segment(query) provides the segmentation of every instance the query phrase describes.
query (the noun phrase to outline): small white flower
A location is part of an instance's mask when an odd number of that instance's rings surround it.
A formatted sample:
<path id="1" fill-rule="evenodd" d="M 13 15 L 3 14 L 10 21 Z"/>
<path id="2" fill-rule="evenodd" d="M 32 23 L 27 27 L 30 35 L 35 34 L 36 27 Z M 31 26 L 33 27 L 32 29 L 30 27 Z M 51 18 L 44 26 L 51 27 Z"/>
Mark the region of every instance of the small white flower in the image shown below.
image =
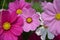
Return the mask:
<path id="1" fill-rule="evenodd" d="M 36 33 L 39 37 L 41 34 L 41 39 L 44 40 L 45 40 L 47 34 L 48 34 L 48 38 L 51 39 L 55 38 L 54 37 L 54 34 L 50 33 L 52 32 L 49 32 L 47 28 L 41 27 L 36 30 Z"/>

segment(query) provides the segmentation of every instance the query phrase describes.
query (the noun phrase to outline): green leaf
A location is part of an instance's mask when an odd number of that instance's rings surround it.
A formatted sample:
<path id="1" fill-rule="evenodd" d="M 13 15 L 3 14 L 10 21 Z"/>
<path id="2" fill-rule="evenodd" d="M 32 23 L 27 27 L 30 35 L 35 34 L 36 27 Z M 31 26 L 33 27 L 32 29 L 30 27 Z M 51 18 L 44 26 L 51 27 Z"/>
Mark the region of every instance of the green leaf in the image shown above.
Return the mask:
<path id="1" fill-rule="evenodd" d="M 53 0 L 45 0 L 48 2 L 53 2 Z"/>
<path id="2" fill-rule="evenodd" d="M 42 12 L 42 9 L 39 3 L 35 2 L 32 7 L 35 9 L 36 9 L 37 12 Z"/>
<path id="3" fill-rule="evenodd" d="M 2 8 L 3 0 L 0 0 L 0 10 Z"/>
<path id="4" fill-rule="evenodd" d="M 31 2 L 33 0 L 26 0 L 26 2 Z"/>
<path id="5" fill-rule="evenodd" d="M 9 2 L 13 2 L 15 0 L 5 0 L 5 3 L 4 2 L 4 0 L 1 0 L 0 3 L 0 9 L 2 9 L 3 2 L 4 3 L 4 8 L 3 6 L 4 9 L 8 9 L 8 6 Z"/>
<path id="6" fill-rule="evenodd" d="M 22 36 L 23 34 L 23 40 L 28 40 L 28 39 L 30 35 L 31 34 L 32 34 L 31 30 L 30 32 L 23 32 Z"/>

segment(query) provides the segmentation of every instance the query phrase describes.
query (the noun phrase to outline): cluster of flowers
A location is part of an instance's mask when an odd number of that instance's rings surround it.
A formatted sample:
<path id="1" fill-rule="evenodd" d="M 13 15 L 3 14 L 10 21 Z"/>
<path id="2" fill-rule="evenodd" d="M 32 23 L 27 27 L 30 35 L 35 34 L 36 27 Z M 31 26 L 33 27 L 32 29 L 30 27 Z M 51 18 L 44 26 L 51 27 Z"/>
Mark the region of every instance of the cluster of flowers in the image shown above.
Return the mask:
<path id="1" fill-rule="evenodd" d="M 24 30 L 25 32 L 34 31 L 40 24 L 39 16 L 40 17 L 38 14 L 39 13 L 34 10 L 36 9 L 33 9 L 30 3 L 25 2 L 25 0 L 15 0 L 14 2 L 10 2 L 8 7 L 10 7 L 6 10 L 4 10 L 4 9 L 0 11 L 1 16 L 0 14 L 1 18 L 0 16 L 1 19 L 1 23 L 0 21 L 1 24 L 0 27 L 1 25 L 0 30 L 0 40 L 18 40 L 18 36 L 20 36 L 23 32 Z"/>
<path id="2" fill-rule="evenodd" d="M 35 30 L 37 31 L 35 33 L 39 36 L 39 35 L 41 35 L 41 38 L 42 40 L 45 40 L 46 37 L 46 34 L 48 34 L 48 37 L 49 39 L 53 39 L 55 35 L 57 36 L 58 34 L 60 34 L 60 27 L 59 27 L 60 26 L 60 5 L 59 5 L 60 0 L 54 0 L 53 3 L 50 2 L 47 2 L 45 1 L 42 3 L 42 9 L 43 9 L 43 12 L 41 14 L 39 12 L 36 12 L 36 10 L 32 8 L 31 4 L 30 3 L 25 2 L 25 0 L 16 0 L 14 2 L 10 2 L 8 6 L 8 9 L 6 10 L 4 9 L 3 10 L 0 10 L 0 13 L 1 15 L 0 15 L 1 17 L 0 17 L 1 20 L 0 21 L 1 24 L 0 24 L 0 40 L 18 40 L 18 36 L 20 36 L 23 33 L 24 30 L 25 32 L 34 31 Z M 41 27 L 37 29 L 37 27 L 39 27 L 41 25 Z M 37 30 L 36 29 L 37 29 Z"/>
<path id="3" fill-rule="evenodd" d="M 43 25 L 42 23 L 43 27 L 38 28 L 36 32 L 37 35 L 41 35 L 41 39 L 44 40 L 46 39 L 46 34 L 48 34 L 48 38 L 51 39 L 52 39 L 56 36 L 60 34 L 60 26 L 59 28 L 60 24 L 60 3 L 59 5 L 60 0 L 53 0 L 53 3 L 44 1 L 44 2 L 41 3 L 42 5 L 43 12 L 41 14 L 41 18 Z"/>

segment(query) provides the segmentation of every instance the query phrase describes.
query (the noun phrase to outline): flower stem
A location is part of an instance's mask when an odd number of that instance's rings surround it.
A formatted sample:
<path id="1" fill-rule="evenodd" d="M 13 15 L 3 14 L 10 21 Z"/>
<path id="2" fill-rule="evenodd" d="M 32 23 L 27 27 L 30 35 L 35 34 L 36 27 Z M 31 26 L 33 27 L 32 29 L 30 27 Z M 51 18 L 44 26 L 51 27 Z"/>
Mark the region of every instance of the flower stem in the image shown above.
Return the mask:
<path id="1" fill-rule="evenodd" d="M 2 10 L 5 4 L 5 0 L 4 0 L 2 6 Z"/>

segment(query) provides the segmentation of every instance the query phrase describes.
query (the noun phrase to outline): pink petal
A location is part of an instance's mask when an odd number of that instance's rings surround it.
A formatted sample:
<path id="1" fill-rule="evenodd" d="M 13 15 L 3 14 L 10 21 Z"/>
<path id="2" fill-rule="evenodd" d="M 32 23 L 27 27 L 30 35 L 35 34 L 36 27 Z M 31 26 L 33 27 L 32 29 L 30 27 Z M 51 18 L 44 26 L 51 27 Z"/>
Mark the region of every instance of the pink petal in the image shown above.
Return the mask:
<path id="1" fill-rule="evenodd" d="M 34 19 L 38 19 L 39 21 L 40 15 L 38 15 L 37 13 L 32 16 Z"/>
<path id="2" fill-rule="evenodd" d="M 10 30 L 13 34 L 17 36 L 21 35 L 23 31 L 22 27 L 21 27 L 17 25 L 13 25 L 11 30 Z M 13 28 L 13 26 L 14 26 L 14 27 Z"/>
<path id="3" fill-rule="evenodd" d="M 36 10 L 31 8 L 30 7 L 27 14 L 29 14 L 31 16 L 36 13 Z"/>
<path id="4" fill-rule="evenodd" d="M 48 2 L 46 1 L 42 2 L 41 1 L 42 7 L 45 7 L 46 6 Z"/>
<path id="5" fill-rule="evenodd" d="M 48 10 L 45 10 L 46 14 L 50 15 L 51 16 L 55 16 L 56 13 L 54 13 Z"/>
<path id="6" fill-rule="evenodd" d="M 16 35 L 18 36 L 21 35 L 22 31 L 23 33 L 22 25 L 23 27 L 23 19 L 19 16 L 17 20 L 12 24 L 12 27 L 11 32 Z"/>
<path id="7" fill-rule="evenodd" d="M 16 1 L 9 3 L 9 10 L 12 11 L 16 11 L 16 9 L 17 9 L 19 5 L 18 5 L 17 1 Z"/>
<path id="8" fill-rule="evenodd" d="M 52 21 L 47 23 L 47 25 L 50 31 L 54 30 L 55 28 L 56 20 L 54 20 Z"/>
<path id="9" fill-rule="evenodd" d="M 1 40 L 15 40 L 19 39 L 10 32 L 5 32 L 7 33 L 3 33 L 0 37 Z"/>
<path id="10" fill-rule="evenodd" d="M 37 13 L 36 12 L 34 9 L 30 8 L 29 9 L 25 8 L 23 10 L 23 15 L 24 17 L 28 17 L 33 16 L 33 14 Z"/>
<path id="11" fill-rule="evenodd" d="M 19 0 L 20 9 L 21 8 L 23 8 L 25 4 L 25 0 Z"/>
<path id="12" fill-rule="evenodd" d="M 15 21 L 14 25 L 16 25 L 23 26 L 24 22 L 22 21 L 24 21 L 22 17 L 19 16 L 17 20 Z"/>
<path id="13" fill-rule="evenodd" d="M 3 33 L 3 29 L 1 27 L 0 30 L 0 35 Z"/>
<path id="14" fill-rule="evenodd" d="M 35 29 L 40 26 L 40 21 L 35 19 L 34 19 L 32 23 L 31 24 L 31 31 L 37 30 Z"/>
<path id="15" fill-rule="evenodd" d="M 60 28 L 60 21 L 57 21 L 55 25 L 57 26 L 55 27 L 58 34 L 60 34 L 60 30 L 59 32 Z"/>
<path id="16" fill-rule="evenodd" d="M 28 8 L 26 9 L 31 8 L 31 4 L 27 2 L 26 2 L 24 7 Z"/>
<path id="17" fill-rule="evenodd" d="M 60 24 L 60 21 L 55 20 L 53 21 L 49 24 L 48 23 L 49 29 L 52 33 L 56 35 L 60 34 L 60 30 L 59 32 L 60 28 L 59 29 Z"/>
<path id="18" fill-rule="evenodd" d="M 25 0 L 20 0 L 20 2 L 25 2 Z"/>
<path id="19" fill-rule="evenodd" d="M 54 7 L 55 7 L 57 12 L 60 13 L 60 0 L 54 0 L 53 3 L 54 3 Z"/>
<path id="20" fill-rule="evenodd" d="M 52 16 L 44 12 L 41 14 L 41 16 L 44 22 L 45 21 L 52 21 L 54 18 L 54 16 Z"/>
<path id="21" fill-rule="evenodd" d="M 23 28 L 23 29 L 25 32 L 29 32 L 31 29 L 31 25 L 25 22 Z"/>
<path id="22" fill-rule="evenodd" d="M 10 13 L 7 11 L 2 11 L 2 23 L 7 22 L 5 21 L 10 21 Z"/>
<path id="23" fill-rule="evenodd" d="M 12 24 L 15 20 L 16 22 L 17 16 L 17 15 L 14 11 L 13 13 L 11 13 L 10 17 L 10 21 Z"/>
<path id="24" fill-rule="evenodd" d="M 53 4 L 49 2 L 50 3 L 46 3 L 48 4 L 44 7 L 44 10 L 49 10 L 50 12 L 55 14 L 56 13 L 56 9 L 55 9 Z"/>

